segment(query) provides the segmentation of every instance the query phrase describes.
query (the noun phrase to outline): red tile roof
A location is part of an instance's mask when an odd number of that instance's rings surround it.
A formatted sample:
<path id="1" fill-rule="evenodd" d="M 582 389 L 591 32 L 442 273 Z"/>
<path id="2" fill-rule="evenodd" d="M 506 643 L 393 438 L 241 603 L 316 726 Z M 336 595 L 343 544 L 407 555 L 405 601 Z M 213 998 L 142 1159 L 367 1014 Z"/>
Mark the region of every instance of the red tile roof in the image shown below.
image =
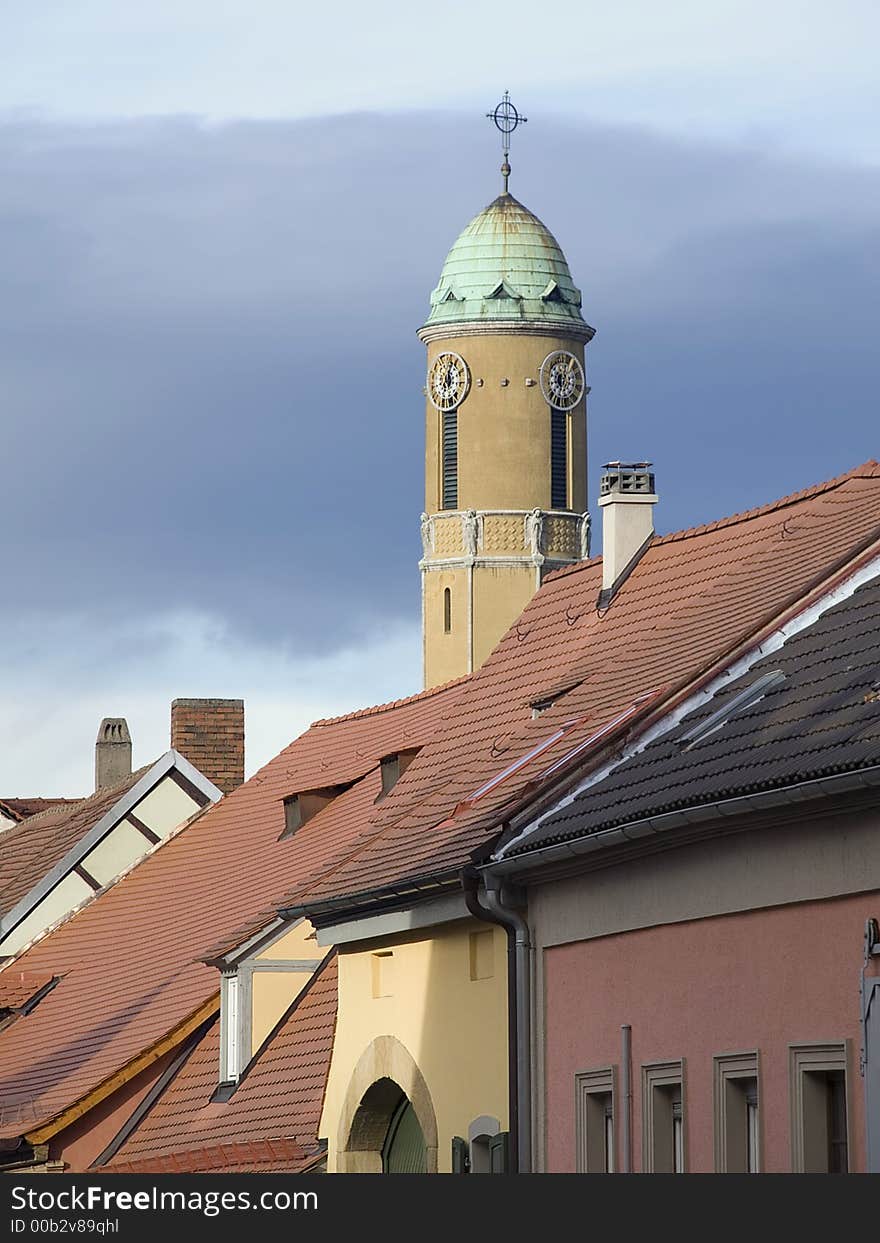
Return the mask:
<path id="1" fill-rule="evenodd" d="M 303 1173 L 326 1158 L 323 1152 L 308 1151 L 293 1140 L 279 1139 L 266 1141 L 236 1142 L 178 1152 L 169 1152 L 162 1156 L 118 1163 L 104 1167 L 111 1173 L 150 1174 L 161 1173 Z"/>
<path id="2" fill-rule="evenodd" d="M 18 1010 L 55 978 L 50 972 L 17 971 L 13 969 L 0 975 L 0 1010 Z"/>
<path id="3" fill-rule="evenodd" d="M 0 1136 L 18 1135 L 52 1119 L 105 1082 L 217 996 L 217 969 L 198 961 L 206 949 L 238 927 L 251 913 L 272 908 L 274 899 L 298 882 L 307 884 L 349 856 L 369 828 L 367 817 L 381 789 L 379 759 L 395 750 L 424 744 L 434 733 L 462 688 L 459 684 L 345 720 L 316 725 L 238 789 L 211 808 L 66 923 L 27 950 L 4 970 L 48 971 L 64 978 L 31 1014 L 0 1033 Z M 291 839 L 277 841 L 284 825 L 283 799 L 295 791 L 355 779 L 355 784 L 312 818 Z"/>
<path id="4" fill-rule="evenodd" d="M 295 887 L 286 898 L 289 905 L 311 907 L 457 869 L 495 827 L 517 796 L 554 764 L 633 706 L 641 693 L 658 692 L 667 697 L 727 657 L 880 534 L 880 465 L 871 461 L 836 479 L 731 518 L 655 539 L 607 609 L 596 609 L 601 580 L 600 558 L 552 574 L 446 714 L 443 728 L 406 771 L 394 792 L 371 812 L 372 836 L 348 861 L 315 885 Z M 534 720 L 529 707 L 550 687 L 576 684 Z M 485 784 L 512 766 L 515 773 L 471 806 L 466 800 Z M 557 732 L 558 740 L 525 764 L 517 763 Z M 658 705 L 646 700 L 646 713 Z"/>
<path id="5" fill-rule="evenodd" d="M 647 691 L 670 695 L 728 657 L 880 534 L 880 467 L 870 462 L 837 480 L 733 519 L 654 540 L 607 610 L 596 612 L 602 565 L 595 560 L 551 576 L 481 669 L 469 679 L 387 706 L 315 725 L 262 770 L 66 924 L 25 953 L 15 967 L 64 977 L 32 1013 L 0 1033 L 0 1136 L 16 1135 L 58 1116 L 215 997 L 217 971 L 196 959 L 286 893 L 296 902 L 322 902 L 444 874 L 454 874 L 521 792 L 593 735 L 608 745 L 608 729 Z M 284 798 L 298 791 L 354 782 L 289 839 L 280 842 Z M 379 804 L 381 756 L 416 746 L 422 751 Z M 529 706 L 551 687 L 572 687 L 534 720 Z M 467 799 L 507 768 L 511 774 L 470 805 Z M 542 751 L 539 745 L 556 733 L 558 739 Z"/>
<path id="6" fill-rule="evenodd" d="M 83 799 L 73 798 L 0 798 L 0 816 L 4 815 L 18 822 L 52 808 L 77 805 Z"/>
<path id="7" fill-rule="evenodd" d="M 111 1160 L 107 1169 L 147 1172 L 172 1159 L 177 1169 L 240 1168 L 243 1156 L 250 1162 L 263 1161 L 285 1160 L 302 1166 L 321 1154 L 316 1140 L 335 1028 L 337 992 L 337 971 L 335 955 L 330 956 L 302 995 L 285 1014 L 227 1102 L 210 1102 L 217 1083 L 219 1056 L 219 1020 L 212 1025 L 155 1105 Z M 216 1164 L 205 1165 L 204 1151 L 216 1154 Z M 290 1145 L 286 1156 L 270 1146 Z M 239 1153 L 228 1151 L 244 1145 Z"/>
<path id="8" fill-rule="evenodd" d="M 149 768 L 145 767 L 111 787 L 103 788 L 84 800 L 59 800 L 57 804 L 33 815 L 0 835 L 0 912 L 5 913 L 12 909 L 120 799 Z"/>

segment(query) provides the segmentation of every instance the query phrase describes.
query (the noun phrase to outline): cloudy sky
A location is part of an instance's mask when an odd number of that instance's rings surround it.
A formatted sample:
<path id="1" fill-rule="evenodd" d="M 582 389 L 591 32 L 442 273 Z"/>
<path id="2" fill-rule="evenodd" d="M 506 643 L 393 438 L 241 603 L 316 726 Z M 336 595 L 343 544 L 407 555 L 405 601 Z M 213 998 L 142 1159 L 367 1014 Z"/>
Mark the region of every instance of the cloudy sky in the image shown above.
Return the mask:
<path id="1" fill-rule="evenodd" d="M 0 795 L 88 792 L 95 730 L 102 715 L 126 715 L 141 763 L 167 748 L 168 706 L 175 695 L 237 695 L 247 699 L 250 770 L 270 757 L 313 718 L 419 689 L 418 516 L 422 506 L 423 348 L 415 337 L 445 253 L 460 228 L 498 191 L 496 134 L 483 116 L 506 86 L 530 119 L 514 149 L 512 190 L 552 228 L 565 250 L 597 335 L 589 351 L 592 494 L 602 460 L 645 455 L 657 464 L 660 530 L 672 530 L 762 502 L 877 456 L 880 169 L 876 54 L 880 9 L 862 0 L 689 3 L 447 3 L 434 9 L 386 1 L 305 7 L 280 0 L 157 0 L 145 7 L 100 0 L 6 0 L 0 11 L 0 387 L 2 418 L 4 600 L 0 616 Z"/>

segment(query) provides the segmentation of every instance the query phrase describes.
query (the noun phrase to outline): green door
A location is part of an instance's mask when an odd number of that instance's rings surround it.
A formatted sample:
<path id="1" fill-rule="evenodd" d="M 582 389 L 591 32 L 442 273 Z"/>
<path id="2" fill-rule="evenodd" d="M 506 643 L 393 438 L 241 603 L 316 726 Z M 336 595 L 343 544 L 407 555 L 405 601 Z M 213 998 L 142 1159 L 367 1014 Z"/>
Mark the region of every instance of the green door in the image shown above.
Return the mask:
<path id="1" fill-rule="evenodd" d="M 405 1097 L 401 1102 L 392 1118 L 382 1153 L 383 1173 L 426 1173 L 426 1146 L 422 1131 L 411 1102 Z"/>

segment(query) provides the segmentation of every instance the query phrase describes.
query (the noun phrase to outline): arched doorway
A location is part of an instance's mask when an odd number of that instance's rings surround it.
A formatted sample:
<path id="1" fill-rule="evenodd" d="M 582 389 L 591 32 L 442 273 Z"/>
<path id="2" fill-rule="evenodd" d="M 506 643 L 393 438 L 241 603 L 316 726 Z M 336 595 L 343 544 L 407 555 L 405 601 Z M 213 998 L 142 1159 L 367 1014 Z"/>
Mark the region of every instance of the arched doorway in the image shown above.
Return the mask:
<path id="1" fill-rule="evenodd" d="M 432 1102 L 425 1081 L 412 1057 L 400 1042 L 389 1036 L 382 1036 L 373 1041 L 361 1056 L 350 1081 L 339 1119 L 336 1167 L 339 1172 L 435 1173 L 437 1169 L 437 1124 Z"/>
<path id="2" fill-rule="evenodd" d="M 364 1095 L 353 1117 L 348 1138 L 347 1151 L 352 1157 L 356 1154 L 355 1167 L 365 1172 L 400 1173 L 424 1173 L 428 1171 L 427 1148 L 423 1131 L 412 1102 L 396 1082 L 388 1078 L 382 1078 L 373 1084 Z"/>

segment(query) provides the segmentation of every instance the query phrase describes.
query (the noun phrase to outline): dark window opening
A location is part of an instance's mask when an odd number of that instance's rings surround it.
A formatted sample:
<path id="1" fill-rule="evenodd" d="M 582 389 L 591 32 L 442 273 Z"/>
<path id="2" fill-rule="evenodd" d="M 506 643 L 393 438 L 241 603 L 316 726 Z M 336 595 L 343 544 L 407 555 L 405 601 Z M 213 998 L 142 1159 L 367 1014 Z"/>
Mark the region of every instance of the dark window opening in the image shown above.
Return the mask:
<path id="1" fill-rule="evenodd" d="M 551 412 L 551 509 L 566 509 L 568 505 L 568 486 L 567 473 L 568 451 L 568 417 L 567 412 L 553 408 Z"/>
<path id="2" fill-rule="evenodd" d="M 448 587 L 444 589 L 443 604 L 444 628 L 444 633 L 447 634 L 451 633 L 452 624 L 451 609 L 451 589 Z"/>
<path id="3" fill-rule="evenodd" d="M 301 827 L 302 821 L 302 814 L 298 795 L 295 795 L 290 798 L 284 800 L 285 825 L 283 837 L 291 836 Z"/>
<path id="4" fill-rule="evenodd" d="M 847 1047 L 845 1041 L 826 1044 L 811 1044 L 790 1047 L 791 1092 L 793 1133 L 793 1170 L 806 1173 L 845 1173 L 848 1169 Z"/>
<path id="5" fill-rule="evenodd" d="M 382 789 L 379 798 L 384 798 L 403 775 L 418 753 L 418 749 L 411 749 L 389 755 L 381 759 L 380 764 Z"/>
<path id="6" fill-rule="evenodd" d="M 682 1063 L 655 1064 L 643 1068 L 644 1132 L 644 1167 L 647 1173 L 683 1173 L 686 1169 L 685 1119 L 682 1074 Z"/>
<path id="7" fill-rule="evenodd" d="M 458 472 L 457 449 L 457 410 L 442 412 L 442 509 L 456 509 L 458 505 Z"/>
<path id="8" fill-rule="evenodd" d="M 827 1123 L 828 1145 L 828 1172 L 833 1173 L 846 1173 L 848 1168 L 847 1123 L 845 1075 L 843 1071 L 827 1073 L 827 1098 L 828 1118 Z"/>
<path id="9" fill-rule="evenodd" d="M 335 786 L 301 792 L 284 799 L 284 828 L 278 840 L 282 840 L 291 837 L 305 824 L 340 794 L 351 788 L 352 782 Z"/>

